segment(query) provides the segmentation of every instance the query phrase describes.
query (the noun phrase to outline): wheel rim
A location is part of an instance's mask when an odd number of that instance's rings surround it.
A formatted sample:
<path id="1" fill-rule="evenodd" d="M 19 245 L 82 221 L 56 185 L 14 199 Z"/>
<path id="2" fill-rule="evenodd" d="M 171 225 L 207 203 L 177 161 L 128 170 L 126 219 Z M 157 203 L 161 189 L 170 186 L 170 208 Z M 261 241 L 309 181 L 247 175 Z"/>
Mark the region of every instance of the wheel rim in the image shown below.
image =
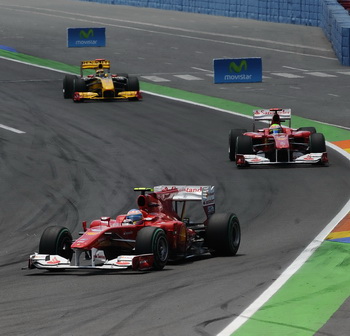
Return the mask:
<path id="1" fill-rule="evenodd" d="M 168 261 L 167 260 L 168 254 L 168 245 L 167 241 L 165 237 L 161 237 L 158 239 L 156 253 L 159 259 L 159 261 L 164 262 Z"/>
<path id="2" fill-rule="evenodd" d="M 234 221 L 231 229 L 230 240 L 231 245 L 233 248 L 237 248 L 238 245 L 239 247 L 240 241 L 240 228 Z"/>

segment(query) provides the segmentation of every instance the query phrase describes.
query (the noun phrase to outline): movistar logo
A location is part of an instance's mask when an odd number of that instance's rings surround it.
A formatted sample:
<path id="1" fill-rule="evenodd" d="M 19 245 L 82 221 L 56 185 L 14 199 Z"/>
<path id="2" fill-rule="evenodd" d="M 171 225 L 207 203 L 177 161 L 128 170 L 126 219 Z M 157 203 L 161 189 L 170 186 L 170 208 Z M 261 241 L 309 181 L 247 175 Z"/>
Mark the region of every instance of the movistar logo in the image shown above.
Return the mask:
<path id="1" fill-rule="evenodd" d="M 247 69 L 247 61 L 242 59 L 238 66 L 234 61 L 230 62 L 229 69 L 230 73 L 231 72 L 239 73 L 243 71 L 242 70 L 246 71 Z"/>
<path id="2" fill-rule="evenodd" d="M 90 37 L 90 36 L 92 37 L 94 36 L 94 32 L 93 29 L 90 29 L 86 32 L 85 30 L 81 30 L 79 34 L 80 38 L 83 39 L 83 38 L 86 39 Z"/>

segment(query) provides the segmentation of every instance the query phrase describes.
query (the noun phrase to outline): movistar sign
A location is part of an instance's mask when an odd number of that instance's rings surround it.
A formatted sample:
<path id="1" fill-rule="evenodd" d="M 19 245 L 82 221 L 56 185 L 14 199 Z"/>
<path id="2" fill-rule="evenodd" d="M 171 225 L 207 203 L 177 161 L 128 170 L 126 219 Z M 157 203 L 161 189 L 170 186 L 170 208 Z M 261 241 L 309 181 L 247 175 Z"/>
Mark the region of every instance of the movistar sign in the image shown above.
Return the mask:
<path id="1" fill-rule="evenodd" d="M 67 28 L 68 36 L 68 47 L 102 47 L 106 46 L 105 28 Z"/>
<path id="2" fill-rule="evenodd" d="M 262 82 L 262 63 L 261 58 L 240 58 L 238 59 L 214 59 L 214 83 L 224 83 L 247 82 Z"/>

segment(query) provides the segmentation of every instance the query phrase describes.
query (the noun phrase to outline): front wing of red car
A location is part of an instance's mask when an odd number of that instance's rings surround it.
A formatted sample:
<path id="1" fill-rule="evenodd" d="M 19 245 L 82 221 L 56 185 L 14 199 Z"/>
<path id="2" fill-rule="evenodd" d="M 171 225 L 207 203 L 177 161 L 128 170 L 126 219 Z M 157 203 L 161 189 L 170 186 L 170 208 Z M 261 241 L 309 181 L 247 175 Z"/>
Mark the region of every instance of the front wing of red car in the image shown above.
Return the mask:
<path id="1" fill-rule="evenodd" d="M 271 161 L 267 158 L 258 155 L 244 154 L 236 154 L 236 162 L 237 166 L 261 165 L 284 164 L 324 164 L 328 163 L 328 157 L 326 152 L 322 153 L 311 153 L 303 155 L 297 157 L 291 161 L 283 162 L 275 162 Z"/>
<path id="2" fill-rule="evenodd" d="M 30 269 L 38 268 L 36 269 L 57 270 L 66 270 L 89 269 L 112 270 L 125 270 L 130 269 L 136 271 L 146 271 L 152 268 L 154 260 L 153 254 L 131 255 L 123 255 L 111 260 L 93 258 L 90 264 L 85 265 L 75 262 L 72 263 L 69 259 L 64 258 L 58 255 L 52 255 L 35 253 L 29 256 L 28 267 Z"/>

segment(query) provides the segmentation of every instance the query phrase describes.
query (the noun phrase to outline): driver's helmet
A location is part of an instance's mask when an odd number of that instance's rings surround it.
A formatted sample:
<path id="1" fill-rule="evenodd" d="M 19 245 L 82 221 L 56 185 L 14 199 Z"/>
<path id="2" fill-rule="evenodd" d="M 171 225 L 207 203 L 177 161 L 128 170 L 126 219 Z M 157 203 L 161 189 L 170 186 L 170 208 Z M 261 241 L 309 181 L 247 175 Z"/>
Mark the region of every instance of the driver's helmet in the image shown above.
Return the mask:
<path id="1" fill-rule="evenodd" d="M 143 216 L 141 211 L 137 209 L 132 209 L 127 213 L 126 218 L 126 220 L 130 220 L 129 221 L 136 225 L 138 224 L 142 224 L 143 220 Z"/>
<path id="2" fill-rule="evenodd" d="M 102 69 L 97 69 L 96 72 L 96 76 L 101 77 L 105 76 L 104 75 L 104 70 Z"/>
<path id="3" fill-rule="evenodd" d="M 282 127 L 278 124 L 272 124 L 269 129 L 269 133 L 272 134 L 278 134 L 283 132 Z"/>

